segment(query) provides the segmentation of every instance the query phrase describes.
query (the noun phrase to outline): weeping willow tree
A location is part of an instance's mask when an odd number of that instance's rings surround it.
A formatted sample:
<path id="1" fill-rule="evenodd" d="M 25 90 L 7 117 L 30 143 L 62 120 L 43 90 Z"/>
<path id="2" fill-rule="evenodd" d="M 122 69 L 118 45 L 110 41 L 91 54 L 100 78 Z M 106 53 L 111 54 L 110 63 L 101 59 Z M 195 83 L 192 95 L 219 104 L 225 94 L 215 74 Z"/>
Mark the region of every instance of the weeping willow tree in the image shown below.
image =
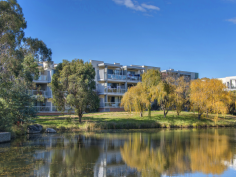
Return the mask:
<path id="1" fill-rule="evenodd" d="M 148 105 L 147 104 L 148 112 L 148 116 L 151 117 L 151 111 L 152 95 L 151 88 L 158 85 L 161 81 L 161 78 L 159 70 L 152 69 L 148 69 L 150 70 L 147 70 L 147 72 L 143 73 L 142 76 L 143 94 L 144 99 L 146 99 L 146 101 L 145 101 Z"/>
<path id="2" fill-rule="evenodd" d="M 159 105 L 160 105 L 164 113 L 164 116 L 165 118 L 171 108 L 175 105 L 175 85 L 168 81 L 165 80 L 161 82 L 156 86 L 153 86 L 151 89 L 152 97 L 152 101 L 157 100 Z"/>
<path id="3" fill-rule="evenodd" d="M 149 104 L 149 100 L 146 99 L 146 95 L 144 91 L 144 87 L 142 83 L 138 83 L 137 86 L 132 87 L 128 89 L 128 90 L 124 95 L 121 101 L 121 106 L 125 106 L 124 107 L 125 110 L 130 112 L 132 111 L 136 112 L 140 114 L 140 117 L 143 117 L 143 112 L 148 108 Z"/>
<path id="4" fill-rule="evenodd" d="M 215 119 L 216 121 L 218 118 L 218 114 L 222 114 L 224 115 L 228 112 L 230 104 L 232 103 L 232 97 L 231 93 L 226 90 L 226 86 L 220 80 L 216 79 L 211 79 L 206 78 L 202 79 L 198 79 L 191 82 L 190 89 L 191 89 L 190 94 L 190 100 L 192 105 L 192 109 L 198 111 L 198 119 L 200 119 L 202 114 L 205 113 L 212 113 L 216 114 Z"/>

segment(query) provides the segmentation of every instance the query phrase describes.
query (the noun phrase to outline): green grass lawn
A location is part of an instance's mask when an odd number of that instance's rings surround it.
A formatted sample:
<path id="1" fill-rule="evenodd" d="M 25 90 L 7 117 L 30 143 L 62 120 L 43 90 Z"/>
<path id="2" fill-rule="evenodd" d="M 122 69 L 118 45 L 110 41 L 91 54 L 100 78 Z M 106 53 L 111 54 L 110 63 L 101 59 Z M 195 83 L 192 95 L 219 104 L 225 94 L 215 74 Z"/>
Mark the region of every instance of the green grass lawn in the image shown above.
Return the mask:
<path id="1" fill-rule="evenodd" d="M 175 111 L 170 111 L 165 119 L 163 115 L 163 111 L 152 111 L 152 115 L 150 119 L 147 115 L 147 112 L 144 113 L 144 117 L 139 117 L 139 115 L 135 113 L 119 112 L 108 112 L 104 113 L 104 112 L 84 114 L 81 125 L 78 121 L 78 117 L 74 115 L 48 116 L 40 116 L 36 119 L 36 123 L 43 125 L 44 129 L 48 127 L 53 128 L 60 130 L 80 130 L 111 129 L 127 129 L 150 128 L 155 128 L 168 127 L 166 128 L 175 127 L 203 127 L 226 126 L 236 126 L 236 116 L 230 115 L 223 116 L 219 116 L 217 121 L 214 120 L 215 115 L 210 114 L 208 118 L 203 115 L 201 119 L 202 120 L 198 120 L 197 115 L 191 112 L 182 112 L 178 117 Z"/>

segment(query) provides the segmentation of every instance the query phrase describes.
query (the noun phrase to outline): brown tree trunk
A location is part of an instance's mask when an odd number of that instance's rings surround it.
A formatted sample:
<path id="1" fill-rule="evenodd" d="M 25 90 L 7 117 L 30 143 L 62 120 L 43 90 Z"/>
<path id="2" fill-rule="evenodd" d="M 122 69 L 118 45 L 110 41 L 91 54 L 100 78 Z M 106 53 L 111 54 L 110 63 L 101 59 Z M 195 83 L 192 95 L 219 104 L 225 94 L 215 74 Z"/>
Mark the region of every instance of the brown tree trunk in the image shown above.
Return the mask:
<path id="1" fill-rule="evenodd" d="M 80 112 L 78 115 L 79 119 L 79 123 L 81 123 L 82 115 Z"/>
<path id="2" fill-rule="evenodd" d="M 143 113 L 141 111 L 140 113 L 140 117 L 143 117 Z"/>
<path id="3" fill-rule="evenodd" d="M 178 117 L 180 113 L 177 111 L 177 115 Z"/>
<path id="4" fill-rule="evenodd" d="M 198 114 L 198 120 L 202 119 L 201 118 L 201 114 Z"/>
<path id="5" fill-rule="evenodd" d="M 148 117 L 151 117 L 151 104 L 149 102 L 148 111 Z"/>

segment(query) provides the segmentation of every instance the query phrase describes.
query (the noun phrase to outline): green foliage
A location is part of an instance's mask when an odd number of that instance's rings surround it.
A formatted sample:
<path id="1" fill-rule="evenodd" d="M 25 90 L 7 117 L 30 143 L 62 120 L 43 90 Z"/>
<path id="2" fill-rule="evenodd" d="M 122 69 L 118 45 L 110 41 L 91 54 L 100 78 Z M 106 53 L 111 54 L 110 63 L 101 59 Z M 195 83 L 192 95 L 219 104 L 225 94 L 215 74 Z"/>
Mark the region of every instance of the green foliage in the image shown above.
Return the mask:
<path id="1" fill-rule="evenodd" d="M 4 130 L 9 127 L 14 123 L 18 121 L 23 122 L 31 121 L 30 120 L 35 117 L 36 113 L 32 106 L 33 104 L 39 97 L 35 98 L 28 95 L 26 92 L 34 87 L 33 79 L 37 79 L 39 71 L 37 62 L 42 61 L 51 61 L 51 49 L 47 48 L 46 44 L 42 41 L 37 39 L 27 38 L 24 35 L 24 30 L 27 26 L 22 10 L 20 6 L 16 0 L 8 0 L 4 1 L 0 1 L 0 100 L 0 131 Z"/>
<path id="2" fill-rule="evenodd" d="M 80 123 L 84 112 L 89 112 L 97 110 L 99 106 L 99 98 L 97 94 L 94 90 L 96 89 L 94 80 L 95 76 L 95 71 L 90 63 L 84 63 L 83 60 L 75 59 L 70 62 L 66 60 L 63 60 L 63 63 L 58 65 L 56 72 L 53 76 L 51 85 L 53 94 L 54 95 L 52 100 L 55 105 L 60 109 L 58 110 L 64 111 L 67 106 L 74 108 L 77 115 L 78 115 Z"/>
<path id="3" fill-rule="evenodd" d="M 25 86 L 22 82 L 18 80 L 13 83 L 7 82 L 9 83 L 6 83 L 0 82 L 0 108 L 1 106 L 0 115 L 0 130 L 4 130 L 11 126 L 13 123 L 30 122 L 34 117 L 35 119 L 37 111 L 33 108 L 33 104 L 35 100 L 37 99 L 27 94 Z"/>

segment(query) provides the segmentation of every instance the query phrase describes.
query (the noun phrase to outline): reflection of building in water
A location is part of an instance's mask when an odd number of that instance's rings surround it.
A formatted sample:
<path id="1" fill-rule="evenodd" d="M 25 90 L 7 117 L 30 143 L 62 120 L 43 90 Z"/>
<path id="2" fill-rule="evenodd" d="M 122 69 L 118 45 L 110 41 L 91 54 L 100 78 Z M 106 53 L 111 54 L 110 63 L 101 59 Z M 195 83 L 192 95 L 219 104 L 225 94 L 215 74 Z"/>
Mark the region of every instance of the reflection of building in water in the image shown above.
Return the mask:
<path id="1" fill-rule="evenodd" d="M 123 143 L 122 140 L 104 140 L 103 146 L 101 150 L 100 155 L 94 167 L 94 177 L 101 177 L 120 176 L 131 176 L 129 175 L 141 176 L 139 172 L 135 169 L 128 167 L 123 160 L 120 151 L 120 147 Z"/>

